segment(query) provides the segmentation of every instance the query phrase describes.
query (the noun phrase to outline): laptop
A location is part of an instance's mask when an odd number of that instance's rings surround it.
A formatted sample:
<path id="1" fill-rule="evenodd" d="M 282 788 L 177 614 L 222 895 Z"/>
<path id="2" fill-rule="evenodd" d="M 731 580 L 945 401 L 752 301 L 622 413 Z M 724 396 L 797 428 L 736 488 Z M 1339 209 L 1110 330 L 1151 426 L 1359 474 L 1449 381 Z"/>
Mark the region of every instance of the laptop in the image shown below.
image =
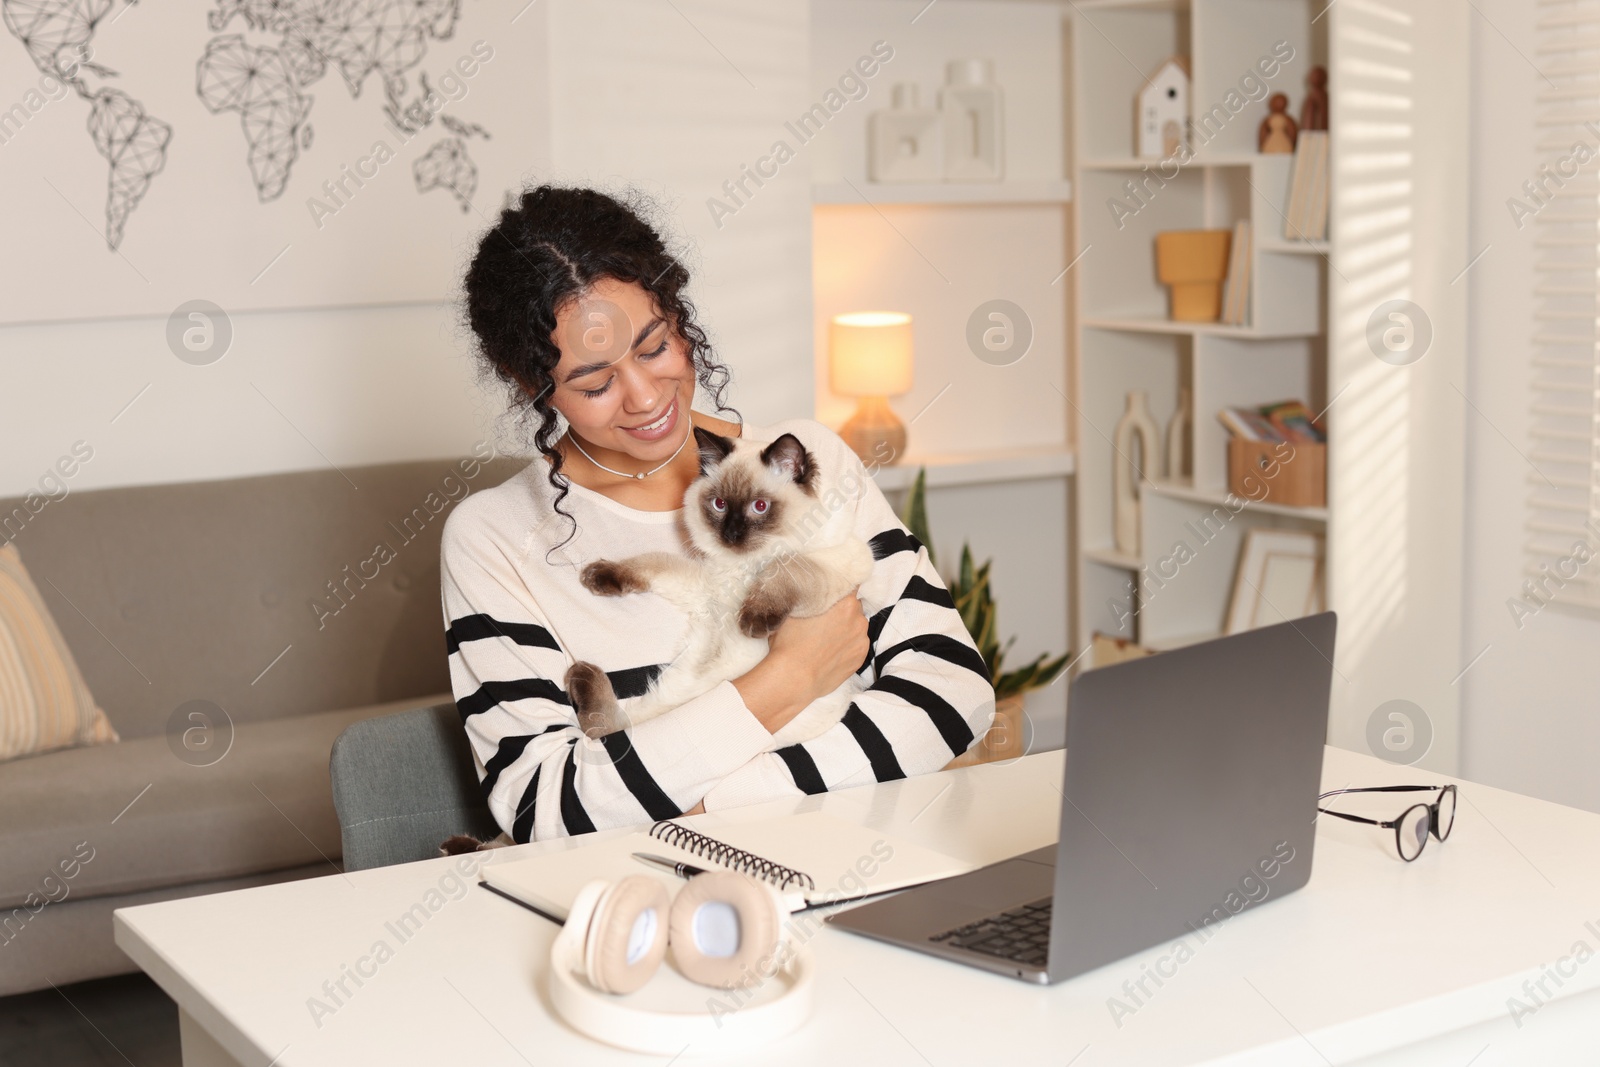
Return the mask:
<path id="1" fill-rule="evenodd" d="M 828 917 L 840 929 L 1031 982 L 1053 984 L 1163 942 L 1193 935 L 1207 941 L 1216 926 L 1305 886 L 1311 873 L 1336 628 L 1335 613 L 1324 613 L 1082 673 L 1071 682 L 1059 841 L 1051 846 Z"/>

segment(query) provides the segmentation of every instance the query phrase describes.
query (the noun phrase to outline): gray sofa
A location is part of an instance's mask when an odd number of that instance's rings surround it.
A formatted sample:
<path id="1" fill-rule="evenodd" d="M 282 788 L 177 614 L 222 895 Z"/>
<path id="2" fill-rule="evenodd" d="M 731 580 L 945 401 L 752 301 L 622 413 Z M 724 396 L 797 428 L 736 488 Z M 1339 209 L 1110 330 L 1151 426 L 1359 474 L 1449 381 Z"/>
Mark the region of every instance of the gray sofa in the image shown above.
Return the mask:
<path id="1" fill-rule="evenodd" d="M 0 763 L 0 996 L 135 970 L 111 939 L 114 908 L 335 872 L 342 847 L 327 774 L 331 744 L 347 725 L 367 717 L 451 700 L 438 587 L 440 530 L 456 499 L 504 481 L 528 460 L 501 458 L 413 462 L 191 483 L 74 492 L 31 511 L 21 498 L 0 500 L 0 538 L 14 541 L 99 703 L 123 739 L 118 743 L 57 751 Z"/>

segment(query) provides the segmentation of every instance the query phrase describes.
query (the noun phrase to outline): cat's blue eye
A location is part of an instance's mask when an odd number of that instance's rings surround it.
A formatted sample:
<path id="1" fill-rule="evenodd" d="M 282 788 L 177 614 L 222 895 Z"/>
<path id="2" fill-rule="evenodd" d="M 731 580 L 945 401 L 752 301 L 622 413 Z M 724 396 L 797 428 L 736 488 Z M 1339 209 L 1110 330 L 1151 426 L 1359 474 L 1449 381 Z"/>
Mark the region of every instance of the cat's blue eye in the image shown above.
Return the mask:
<path id="1" fill-rule="evenodd" d="M 717 497 L 712 500 L 712 506 L 715 511 L 722 512 L 726 510 L 726 504 L 723 498 Z"/>
<path id="2" fill-rule="evenodd" d="M 752 504 L 752 509 L 758 514 L 764 514 L 768 507 L 768 502 L 764 499 L 757 498 Z"/>

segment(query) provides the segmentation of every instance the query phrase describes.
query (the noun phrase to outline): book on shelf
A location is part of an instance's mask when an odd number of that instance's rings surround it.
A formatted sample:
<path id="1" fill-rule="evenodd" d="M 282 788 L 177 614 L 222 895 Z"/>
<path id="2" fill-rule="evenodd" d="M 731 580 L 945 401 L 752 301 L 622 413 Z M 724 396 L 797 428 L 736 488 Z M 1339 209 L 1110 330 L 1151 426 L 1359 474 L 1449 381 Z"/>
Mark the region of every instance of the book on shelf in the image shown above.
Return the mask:
<path id="1" fill-rule="evenodd" d="M 1306 143 L 1303 139 L 1297 142 L 1290 174 L 1289 193 L 1284 212 L 1284 238 L 1290 242 L 1304 239 L 1305 206 L 1309 169 L 1303 149 Z"/>
<path id="2" fill-rule="evenodd" d="M 1326 435 L 1306 405 L 1296 400 L 1286 400 L 1254 408 L 1237 406 L 1224 408 L 1219 412 L 1218 418 L 1234 437 L 1252 441 L 1308 443 L 1325 443 Z"/>
<path id="3" fill-rule="evenodd" d="M 1222 304 L 1221 322 L 1230 325 L 1246 325 L 1249 320 L 1249 295 L 1251 283 L 1252 243 L 1252 228 L 1250 219 L 1242 219 L 1235 223 L 1230 251 Z"/>
<path id="4" fill-rule="evenodd" d="M 1240 223 L 1236 223 L 1232 234 L 1226 274 L 1224 279 L 1220 307 L 1219 322 L 1226 324 L 1232 324 L 1232 306 L 1237 283 L 1236 277 L 1239 261 Z"/>
<path id="5" fill-rule="evenodd" d="M 1219 419 L 1233 436 L 1248 440 L 1267 441 L 1281 441 L 1285 439 L 1280 431 L 1264 416 L 1254 409 L 1238 407 L 1228 407 L 1219 412 Z"/>
<path id="6" fill-rule="evenodd" d="M 1290 241 L 1321 240 L 1326 238 L 1328 209 L 1328 131 L 1301 131 L 1297 139 L 1288 203 L 1285 212 L 1285 238 Z"/>
<path id="7" fill-rule="evenodd" d="M 1259 411 L 1288 441 L 1310 443 L 1324 443 L 1326 438 L 1321 428 L 1316 425 L 1314 414 L 1300 401 L 1285 401 L 1263 406 Z"/>
<path id="8" fill-rule="evenodd" d="M 1329 144 L 1327 131 L 1307 131 L 1314 160 L 1312 173 L 1313 181 L 1308 205 L 1305 229 L 1306 239 L 1316 241 L 1325 240 L 1327 232 L 1329 188 Z"/>

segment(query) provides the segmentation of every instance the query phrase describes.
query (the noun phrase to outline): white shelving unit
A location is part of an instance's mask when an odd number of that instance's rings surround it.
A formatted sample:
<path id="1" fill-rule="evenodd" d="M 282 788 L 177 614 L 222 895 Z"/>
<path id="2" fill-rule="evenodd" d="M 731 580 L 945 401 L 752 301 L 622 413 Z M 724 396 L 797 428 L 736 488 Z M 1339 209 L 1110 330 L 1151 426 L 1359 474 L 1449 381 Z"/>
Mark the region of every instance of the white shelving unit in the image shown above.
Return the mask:
<path id="1" fill-rule="evenodd" d="M 1286 92 L 1297 115 L 1310 67 L 1329 64 L 1324 0 L 1078 0 L 1073 6 L 1073 114 L 1077 231 L 1088 252 L 1074 276 L 1078 320 L 1076 393 L 1081 414 L 1077 506 L 1078 582 L 1077 643 L 1101 631 L 1165 650 L 1217 635 L 1226 616 L 1244 532 L 1255 527 L 1283 527 L 1325 533 L 1330 510 L 1252 503 L 1236 513 L 1227 506 L 1226 430 L 1215 417 L 1220 409 L 1298 398 L 1320 411 L 1328 402 L 1327 301 L 1330 242 L 1293 242 L 1282 236 L 1292 157 L 1255 152 L 1258 125 L 1267 112 L 1264 96 L 1232 114 L 1224 105 L 1248 74 L 1270 92 Z M 1246 217 L 1253 226 L 1252 319 L 1245 327 L 1174 322 L 1167 318 L 1168 294 L 1155 275 L 1154 241 L 1159 231 L 1228 228 Z M 1145 390 L 1152 415 L 1165 434 L 1183 386 L 1191 391 L 1187 478 L 1164 472 L 1165 440 L 1146 472 L 1159 476 L 1142 485 L 1140 552 L 1123 554 L 1113 547 L 1112 436 L 1130 390 Z M 1191 120 L 1198 120 L 1223 104 L 1227 122 L 1212 121 L 1195 141 L 1195 159 L 1169 178 L 1156 161 L 1132 158 L 1134 98 L 1148 76 L 1174 54 L 1189 58 Z M 1295 53 L 1269 81 L 1256 66 L 1284 40 Z M 1114 200 L 1133 212 L 1111 210 Z"/>

